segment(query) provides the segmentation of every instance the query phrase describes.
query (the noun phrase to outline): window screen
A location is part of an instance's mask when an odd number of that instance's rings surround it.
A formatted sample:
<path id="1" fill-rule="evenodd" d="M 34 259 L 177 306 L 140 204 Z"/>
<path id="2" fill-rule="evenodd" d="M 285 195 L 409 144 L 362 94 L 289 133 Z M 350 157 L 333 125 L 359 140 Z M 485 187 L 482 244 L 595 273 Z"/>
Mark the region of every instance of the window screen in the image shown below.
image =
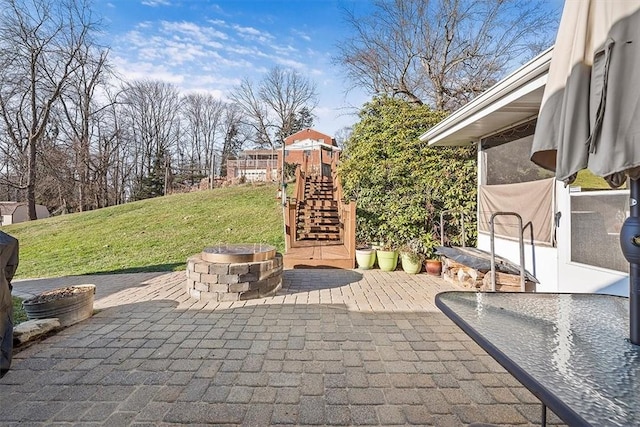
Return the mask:
<path id="1" fill-rule="evenodd" d="M 533 135 L 529 135 L 504 143 L 500 143 L 497 145 L 483 144 L 483 148 L 486 154 L 486 184 L 493 185 L 519 183 L 539 180 L 553 177 L 554 173 L 539 167 L 529 160 L 531 151 L 531 147 L 533 139 Z"/>
<path id="2" fill-rule="evenodd" d="M 625 219 L 628 215 L 628 201 L 629 195 L 628 191 L 600 191 L 596 192 L 580 192 L 571 194 L 571 261 L 623 272 L 629 272 L 629 264 L 625 259 L 620 248 L 619 235 L 620 229 Z"/>

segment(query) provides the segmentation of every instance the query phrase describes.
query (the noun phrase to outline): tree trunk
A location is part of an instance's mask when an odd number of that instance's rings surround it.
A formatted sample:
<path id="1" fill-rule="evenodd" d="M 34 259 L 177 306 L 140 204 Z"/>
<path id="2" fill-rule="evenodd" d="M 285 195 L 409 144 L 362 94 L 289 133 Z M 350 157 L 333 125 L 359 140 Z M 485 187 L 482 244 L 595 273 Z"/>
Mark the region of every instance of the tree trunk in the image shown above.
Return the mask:
<path id="1" fill-rule="evenodd" d="M 36 141 L 34 136 L 31 136 L 29 140 L 28 147 L 29 154 L 28 159 L 28 170 L 27 193 L 28 212 L 29 220 L 36 220 L 37 218 L 35 197 L 36 173 Z"/>

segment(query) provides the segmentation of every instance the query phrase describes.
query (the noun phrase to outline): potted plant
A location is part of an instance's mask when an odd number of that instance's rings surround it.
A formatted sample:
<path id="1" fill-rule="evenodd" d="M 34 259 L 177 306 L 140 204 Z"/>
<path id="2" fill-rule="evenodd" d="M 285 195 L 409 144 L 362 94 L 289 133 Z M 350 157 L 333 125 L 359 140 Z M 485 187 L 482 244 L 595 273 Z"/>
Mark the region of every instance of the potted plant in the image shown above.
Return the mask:
<path id="1" fill-rule="evenodd" d="M 366 270 L 373 268 L 376 260 L 376 248 L 370 243 L 376 240 L 375 236 L 373 236 L 373 230 L 368 227 L 356 227 L 356 249 L 355 253 L 356 257 L 356 261 L 359 269 Z"/>
<path id="2" fill-rule="evenodd" d="M 440 259 L 432 258 L 424 260 L 425 269 L 429 275 L 440 276 L 442 273 L 442 263 Z"/>
<path id="3" fill-rule="evenodd" d="M 435 250 L 438 243 L 432 235 L 426 235 L 421 242 L 424 249 L 425 256 L 424 265 L 426 272 L 431 275 L 440 276 L 442 272 L 442 263 L 438 255 L 436 255 Z"/>
<path id="4" fill-rule="evenodd" d="M 360 244 L 356 245 L 356 259 L 359 269 L 363 270 L 367 270 L 373 268 L 376 260 L 376 250 L 369 245 L 365 243 Z"/>
<path id="5" fill-rule="evenodd" d="M 424 260 L 424 256 L 421 252 L 422 248 L 421 242 L 417 239 L 412 239 L 401 248 L 400 253 L 401 263 L 403 270 L 409 274 L 418 274 L 422 269 L 422 264 Z"/>
<path id="6" fill-rule="evenodd" d="M 382 271 L 393 271 L 396 269 L 398 260 L 398 251 L 394 249 L 392 243 L 385 243 L 382 249 L 378 249 L 377 252 L 378 265 Z"/>

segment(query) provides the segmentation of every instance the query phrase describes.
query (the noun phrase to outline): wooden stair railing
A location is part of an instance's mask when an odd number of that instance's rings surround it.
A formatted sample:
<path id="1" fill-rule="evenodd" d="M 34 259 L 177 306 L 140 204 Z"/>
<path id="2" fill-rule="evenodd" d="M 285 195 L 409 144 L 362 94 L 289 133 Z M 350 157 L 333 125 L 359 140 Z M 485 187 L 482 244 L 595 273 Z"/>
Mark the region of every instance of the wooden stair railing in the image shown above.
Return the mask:
<path id="1" fill-rule="evenodd" d="M 355 260 L 355 256 L 356 244 L 355 240 L 356 226 L 356 202 L 350 199 L 349 203 L 344 203 L 343 189 L 337 172 L 337 162 L 338 156 L 336 155 L 332 160 L 332 165 L 331 163 L 335 199 L 338 203 L 339 209 L 340 222 L 342 231 L 342 241 L 349 254 L 351 259 Z"/>
<path id="2" fill-rule="evenodd" d="M 289 248 L 295 247 L 295 243 L 297 240 L 297 217 L 298 201 L 303 200 L 304 196 L 305 178 L 299 165 L 295 171 L 296 183 L 292 198 L 287 198 L 284 208 L 285 232 L 285 248 L 288 252 Z"/>
<path id="3" fill-rule="evenodd" d="M 318 175 L 311 175 L 301 172 L 297 174 L 296 199 L 291 201 L 288 211 L 289 219 L 289 244 L 291 248 L 342 244 L 342 234 L 339 211 L 332 180 L 324 178 Z"/>
<path id="4" fill-rule="evenodd" d="M 298 265 L 330 266 L 341 268 L 355 268 L 355 247 L 356 205 L 354 201 L 343 203 L 343 190 L 336 173 L 337 155 L 332 160 L 331 168 L 332 178 L 323 178 L 320 174 L 306 173 L 301 166 L 296 169 L 296 185 L 291 197 L 286 200 L 284 210 L 286 255 L 284 261 L 291 269 Z"/>

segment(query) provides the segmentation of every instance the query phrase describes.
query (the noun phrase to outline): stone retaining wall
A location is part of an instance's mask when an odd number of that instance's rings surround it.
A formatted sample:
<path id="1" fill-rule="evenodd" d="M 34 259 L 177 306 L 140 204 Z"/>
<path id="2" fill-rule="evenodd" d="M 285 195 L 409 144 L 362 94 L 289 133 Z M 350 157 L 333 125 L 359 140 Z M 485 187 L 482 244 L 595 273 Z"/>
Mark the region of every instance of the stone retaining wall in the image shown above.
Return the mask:
<path id="1" fill-rule="evenodd" d="M 214 263 L 203 260 L 201 254 L 195 255 L 187 260 L 187 291 L 190 296 L 198 300 L 217 301 L 236 301 L 263 297 L 275 293 L 281 286 L 283 265 L 282 256 L 279 252 L 274 258 L 269 260 L 244 263 Z"/>

